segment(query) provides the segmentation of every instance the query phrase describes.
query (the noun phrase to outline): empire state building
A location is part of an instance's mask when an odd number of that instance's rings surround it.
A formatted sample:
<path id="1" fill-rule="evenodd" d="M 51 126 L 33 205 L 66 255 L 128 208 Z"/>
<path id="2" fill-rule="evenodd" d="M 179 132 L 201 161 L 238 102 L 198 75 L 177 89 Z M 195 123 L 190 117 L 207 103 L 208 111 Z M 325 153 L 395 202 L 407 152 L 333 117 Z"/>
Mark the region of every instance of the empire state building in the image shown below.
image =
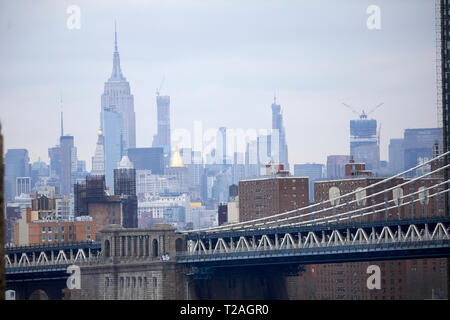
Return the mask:
<path id="1" fill-rule="evenodd" d="M 100 116 L 101 122 L 101 129 L 104 130 L 104 116 L 103 114 L 105 109 L 118 113 L 122 119 L 121 133 L 122 139 L 121 145 L 122 153 L 125 154 L 127 149 L 136 147 L 136 131 L 134 105 L 134 98 L 130 91 L 130 87 L 129 83 L 123 75 L 120 66 L 120 60 L 117 43 L 117 32 L 115 29 L 115 50 L 113 54 L 113 65 L 112 74 L 104 86 L 104 92 L 101 97 L 101 112 Z"/>

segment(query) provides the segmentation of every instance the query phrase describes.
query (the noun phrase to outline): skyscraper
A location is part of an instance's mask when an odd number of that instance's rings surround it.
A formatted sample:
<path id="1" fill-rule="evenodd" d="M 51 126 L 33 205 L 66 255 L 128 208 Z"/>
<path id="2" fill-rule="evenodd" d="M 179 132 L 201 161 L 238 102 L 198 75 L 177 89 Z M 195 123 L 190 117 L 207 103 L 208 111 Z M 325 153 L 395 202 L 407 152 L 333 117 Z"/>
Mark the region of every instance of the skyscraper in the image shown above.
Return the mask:
<path id="1" fill-rule="evenodd" d="M 433 154 L 433 146 L 437 141 L 439 146 L 442 146 L 443 141 L 443 137 L 442 128 L 420 128 L 418 129 L 405 129 L 404 134 L 404 141 L 403 145 L 404 149 L 404 169 L 406 170 L 412 168 L 420 163 L 431 159 Z"/>
<path id="2" fill-rule="evenodd" d="M 59 177 L 61 170 L 61 151 L 60 146 L 56 146 L 48 149 L 48 153 L 50 161 L 50 177 L 59 179 Z"/>
<path id="3" fill-rule="evenodd" d="M 156 98 L 157 108 L 157 133 L 154 137 L 152 145 L 154 147 L 162 147 L 164 151 L 164 154 L 170 156 L 171 146 L 170 118 L 170 96 L 160 96 L 158 93 Z"/>
<path id="4" fill-rule="evenodd" d="M 28 153 L 27 149 L 8 149 L 5 155 L 5 173 L 4 177 L 5 187 L 5 201 L 13 200 L 15 196 L 19 196 L 16 193 L 16 177 L 30 177 L 30 169 Z"/>
<path id="5" fill-rule="evenodd" d="M 117 169 L 114 169 L 114 195 L 132 195 L 136 196 L 136 171 L 133 167 L 132 163 L 127 156 L 123 156 L 119 164 Z"/>
<path id="6" fill-rule="evenodd" d="M 122 132 L 122 115 L 113 108 L 104 108 L 102 113 L 103 117 L 104 150 L 105 165 L 104 165 L 106 185 L 110 189 L 110 194 L 114 194 L 114 181 L 113 170 L 117 168 L 123 154 L 122 149 L 123 145 Z"/>
<path id="7" fill-rule="evenodd" d="M 227 131 L 226 127 L 220 127 L 217 132 L 216 139 L 216 154 L 215 152 L 217 164 L 224 164 L 222 165 L 230 164 L 232 163 L 230 155 L 227 154 Z"/>
<path id="8" fill-rule="evenodd" d="M 327 178 L 341 178 L 345 177 L 345 164 L 349 163 L 350 159 L 350 155 L 329 155 L 327 158 Z"/>
<path id="9" fill-rule="evenodd" d="M 307 163 L 305 164 L 294 164 L 294 175 L 300 177 L 308 177 L 309 179 L 309 200 L 310 202 L 314 202 L 314 183 L 315 181 L 323 178 L 324 165 L 323 164 Z"/>
<path id="10" fill-rule="evenodd" d="M 274 154 L 272 154 L 272 160 L 279 163 L 284 165 L 285 170 L 289 170 L 288 155 L 288 149 L 286 141 L 285 130 L 283 123 L 283 117 L 281 107 L 280 105 L 276 103 L 276 95 L 274 101 L 271 107 L 272 109 L 272 129 L 276 132 L 272 133 L 273 137 L 271 141 L 275 149 L 278 142 L 278 148 L 274 150 Z"/>
<path id="11" fill-rule="evenodd" d="M 76 170 L 76 149 L 74 146 L 74 136 L 60 136 L 61 161 L 60 186 L 60 195 L 70 195 L 73 191 L 73 187 Z"/>
<path id="12" fill-rule="evenodd" d="M 102 130 L 98 130 L 98 138 L 97 142 L 94 156 L 92 160 L 92 166 L 91 175 L 104 175 L 105 173 L 105 153 L 104 142 L 104 138 Z"/>
<path id="13" fill-rule="evenodd" d="M 164 161 L 163 148 L 156 147 L 154 148 L 135 148 L 129 149 L 127 155 L 136 170 L 151 170 L 152 174 L 164 174 Z"/>
<path id="14" fill-rule="evenodd" d="M 355 162 L 360 162 L 365 163 L 368 170 L 379 170 L 380 154 L 379 143 L 377 135 L 377 121 L 373 119 L 367 119 L 367 115 L 363 112 L 360 116 L 360 119 L 354 120 L 350 120 L 350 154 L 353 158 Z"/>
<path id="15" fill-rule="evenodd" d="M 393 175 L 401 172 L 404 171 L 404 149 L 403 142 L 404 144 L 404 139 L 390 139 L 389 150 L 389 173 Z"/>
<path id="16" fill-rule="evenodd" d="M 115 32 L 115 50 L 113 54 L 113 67 L 111 76 L 105 84 L 104 87 L 104 92 L 101 97 L 101 129 L 105 132 L 103 112 L 104 112 L 105 108 L 113 109 L 121 115 L 123 143 L 123 149 L 126 153 L 127 148 L 136 148 L 136 136 L 134 104 L 134 98 L 130 91 L 130 84 L 122 74 L 120 64 L 120 59 L 117 44 L 117 32 Z"/>
<path id="17" fill-rule="evenodd" d="M 138 218 L 137 214 L 138 210 L 138 201 L 136 193 L 136 171 L 133 167 L 133 165 L 127 156 L 123 156 L 118 166 L 118 169 L 114 169 L 114 194 L 120 196 L 120 200 L 122 204 L 122 223 L 125 228 L 130 228 L 138 226 Z"/>

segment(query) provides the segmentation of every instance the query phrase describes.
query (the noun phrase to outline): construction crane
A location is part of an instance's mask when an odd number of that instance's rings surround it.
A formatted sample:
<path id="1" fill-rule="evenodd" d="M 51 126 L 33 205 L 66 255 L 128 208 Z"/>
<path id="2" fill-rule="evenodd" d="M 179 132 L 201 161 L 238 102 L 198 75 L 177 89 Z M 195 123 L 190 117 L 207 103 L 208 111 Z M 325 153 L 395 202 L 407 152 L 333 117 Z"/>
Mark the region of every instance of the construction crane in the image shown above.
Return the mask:
<path id="1" fill-rule="evenodd" d="M 367 117 L 377 109 L 385 103 L 381 103 L 376 106 L 370 111 L 366 114 L 364 110 L 363 110 L 360 112 L 358 112 L 353 108 L 347 104 L 343 103 L 341 103 L 345 106 L 350 109 L 353 113 L 357 114 L 360 118 L 361 119 L 367 119 Z"/>
<path id="2" fill-rule="evenodd" d="M 163 75 L 163 77 L 159 87 L 156 91 L 156 95 L 159 96 L 160 94 L 160 92 L 162 88 L 165 78 Z"/>

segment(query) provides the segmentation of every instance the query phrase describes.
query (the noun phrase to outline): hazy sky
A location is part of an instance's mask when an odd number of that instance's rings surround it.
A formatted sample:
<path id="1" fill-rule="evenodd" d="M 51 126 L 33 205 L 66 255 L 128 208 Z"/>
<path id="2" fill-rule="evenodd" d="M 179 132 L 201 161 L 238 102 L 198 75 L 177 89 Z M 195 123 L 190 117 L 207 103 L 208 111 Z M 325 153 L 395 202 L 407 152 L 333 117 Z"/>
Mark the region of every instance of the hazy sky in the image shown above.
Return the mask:
<path id="1" fill-rule="evenodd" d="M 192 131 L 194 121 L 202 121 L 204 129 L 220 127 L 247 129 L 271 128 L 271 106 L 275 89 L 278 101 L 283 108 L 290 163 L 325 163 L 327 154 L 349 154 L 349 121 L 357 116 L 340 104 L 344 102 L 358 109 L 367 110 L 382 102 L 383 106 L 371 115 L 381 126 L 381 159 L 387 160 L 389 139 L 402 137 L 405 128 L 437 127 L 436 94 L 436 67 L 434 1 L 420 0 L 328 0 L 262 0 L 92 1 L 50 1 L 0 0 L 0 118 L 5 141 L 4 152 L 9 148 L 27 148 L 32 161 L 40 159 L 48 162 L 48 148 L 58 143 L 60 132 L 60 94 L 63 98 L 65 133 L 74 135 L 79 159 L 86 160 L 89 170 L 97 138 L 96 133 L 99 126 L 100 100 L 105 82 L 111 74 L 114 43 L 114 19 L 117 23 L 122 72 L 129 82 L 135 100 L 137 147 L 151 146 L 152 138 L 156 131 L 156 112 L 155 91 L 165 77 L 161 94 L 171 96 L 171 129 L 184 128 Z M 369 30 L 365 24 L 369 16 L 365 11 L 369 5 L 377 5 L 381 11 L 381 30 Z M 81 10 L 81 28 L 69 30 L 66 24 L 69 15 L 66 11 L 69 5 L 78 5 Z"/>

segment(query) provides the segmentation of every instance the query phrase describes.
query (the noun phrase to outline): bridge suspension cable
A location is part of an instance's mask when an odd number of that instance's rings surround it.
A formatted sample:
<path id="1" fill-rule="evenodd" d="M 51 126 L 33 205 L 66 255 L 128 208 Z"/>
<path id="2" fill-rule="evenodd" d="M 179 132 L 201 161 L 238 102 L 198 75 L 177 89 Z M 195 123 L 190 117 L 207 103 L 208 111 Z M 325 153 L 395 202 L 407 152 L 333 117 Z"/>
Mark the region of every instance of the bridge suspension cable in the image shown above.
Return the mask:
<path id="1" fill-rule="evenodd" d="M 358 200 L 355 199 L 337 206 L 326 208 L 316 211 L 311 212 L 298 216 L 294 216 L 258 224 L 245 225 L 241 228 L 248 228 L 260 226 L 268 227 L 271 224 L 279 224 L 280 222 L 303 218 L 332 210 L 336 208 L 345 206 L 374 197 L 401 187 L 405 186 L 423 178 L 425 176 L 433 174 L 450 166 L 449 164 L 434 171 L 400 184 L 365 197 Z M 382 202 L 366 207 L 362 206 L 358 209 L 317 219 L 309 220 L 301 224 L 311 224 L 317 221 L 329 219 L 336 217 L 348 215 L 352 213 L 358 213 L 358 212 L 376 208 L 380 206 L 385 205 L 390 202 L 395 202 L 395 199 L 391 199 L 386 202 Z M 422 193 L 431 189 L 436 188 L 449 182 L 450 180 L 445 181 L 403 196 L 398 198 L 399 203 L 404 199 Z M 428 196 L 428 199 L 433 197 L 438 194 L 435 193 Z M 412 203 L 402 203 L 399 207 L 405 206 Z M 449 190 L 446 189 L 438 193 L 441 194 Z M 369 212 L 368 214 L 376 213 L 377 211 Z M 385 208 L 382 210 L 389 210 L 390 208 Z M 421 201 L 417 199 L 412 202 Z M 391 208 L 398 208 L 396 206 Z M 297 225 L 298 223 L 292 224 Z"/>
<path id="2" fill-rule="evenodd" d="M 402 178 L 406 174 L 411 173 L 420 168 L 428 165 L 450 154 L 450 151 L 447 152 L 402 172 L 372 184 L 326 201 L 314 204 L 304 207 L 284 212 L 261 218 L 220 226 L 183 231 L 182 232 L 187 234 L 207 232 L 205 233 L 228 231 L 236 231 L 240 229 L 246 229 L 258 226 L 268 227 L 268 225 L 275 224 L 284 221 L 302 218 L 332 210 L 336 210 L 354 203 L 365 200 L 409 184 L 436 173 L 449 167 L 449 164 L 441 167 L 433 171 L 427 172 L 418 177 L 409 180 L 403 183 L 359 199 L 354 200 L 340 204 L 332 205 L 332 201 L 335 202 L 366 191 L 375 187 L 381 185 L 398 178 Z M 372 204 L 372 206 L 362 207 L 355 212 L 373 209 L 386 203 L 384 202 L 376 205 Z M 324 209 L 309 212 L 309 210 L 330 203 L 331 207 Z M 448 181 L 429 187 L 426 191 L 449 182 Z M 295 213 L 300 214 L 282 219 L 281 218 Z M 409 194 L 400 198 L 398 200 L 405 198 L 410 197 L 414 194 Z M 439 195 L 448 191 L 448 189 L 438 192 Z M 326 218 L 331 219 L 337 215 L 336 213 Z M 344 215 L 348 215 L 348 213 L 340 213 L 339 216 Z M 316 222 L 314 219 L 307 222 L 310 223 Z M 419 191 L 424 193 L 424 190 Z M 373 211 L 369 213 L 374 214 Z M 305 212 L 304 215 L 300 213 Z"/>

